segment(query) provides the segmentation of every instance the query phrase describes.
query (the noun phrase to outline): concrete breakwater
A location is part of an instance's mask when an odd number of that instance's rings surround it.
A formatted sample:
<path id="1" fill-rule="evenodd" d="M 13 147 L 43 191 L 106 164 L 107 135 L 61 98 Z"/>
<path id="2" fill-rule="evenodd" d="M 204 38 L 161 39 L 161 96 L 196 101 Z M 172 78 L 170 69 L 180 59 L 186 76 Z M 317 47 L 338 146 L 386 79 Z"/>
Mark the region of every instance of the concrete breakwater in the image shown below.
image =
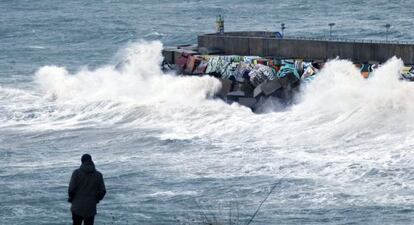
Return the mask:
<path id="1" fill-rule="evenodd" d="M 276 38 L 272 32 L 234 32 L 230 33 L 202 35 L 198 37 L 198 45 L 193 45 L 164 48 L 163 52 L 164 60 L 163 68 L 175 70 L 179 74 L 202 76 L 206 74 L 218 78 L 222 84 L 221 89 L 216 95 L 229 103 L 237 102 L 254 110 L 259 107 L 270 97 L 276 97 L 282 103 L 289 103 L 294 93 L 302 82 L 311 82 L 318 74 L 327 60 L 337 58 L 352 60 L 364 78 L 369 78 L 372 72 L 383 63 L 394 56 L 400 57 L 408 64 L 414 64 L 414 45 L 407 43 L 371 43 L 344 41 L 293 39 L 284 39 Z M 414 81 L 414 67 L 406 65 L 401 72 L 401 79 Z"/>
<path id="2" fill-rule="evenodd" d="M 400 42 L 386 42 L 360 41 L 319 39 L 303 38 L 284 38 L 282 39 L 276 38 L 274 32 L 228 32 L 224 34 L 207 34 L 198 36 L 198 44 L 199 48 L 211 48 L 220 50 L 225 54 L 229 55 L 233 54 L 238 55 L 255 55 L 264 57 L 279 58 L 287 58 L 317 60 L 326 60 L 338 57 L 344 59 L 348 59 L 355 62 L 366 63 L 370 62 L 377 63 L 382 63 L 394 56 L 401 58 L 406 65 L 414 65 L 414 43 Z"/>

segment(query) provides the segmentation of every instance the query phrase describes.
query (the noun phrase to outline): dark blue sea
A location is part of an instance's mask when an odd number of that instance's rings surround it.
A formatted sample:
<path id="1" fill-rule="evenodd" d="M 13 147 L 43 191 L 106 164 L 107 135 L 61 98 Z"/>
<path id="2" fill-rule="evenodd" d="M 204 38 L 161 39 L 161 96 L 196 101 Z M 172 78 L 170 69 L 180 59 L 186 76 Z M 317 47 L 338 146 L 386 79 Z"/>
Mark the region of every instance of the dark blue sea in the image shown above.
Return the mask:
<path id="1" fill-rule="evenodd" d="M 163 73 L 159 66 L 162 60 L 161 49 L 165 46 L 196 43 L 197 35 L 214 31 L 216 15 L 224 15 L 226 31 L 253 30 L 278 31 L 281 23 L 286 23 L 286 36 L 325 37 L 329 35 L 329 23 L 335 23 L 332 35 L 336 38 L 374 40 L 386 40 L 385 24 L 390 23 L 389 39 L 395 41 L 414 41 L 412 1 L 369 0 L 365 1 L 312 1 L 308 0 L 262 1 L 233 0 L 221 1 L 136 0 L 116 1 L 112 0 L 62 1 L 0 0 L 0 224 L 71 224 L 71 216 L 67 199 L 67 188 L 72 171 L 79 167 L 81 154 L 88 153 L 92 155 L 98 170 L 104 174 L 108 195 L 98 206 L 97 224 L 203 224 L 207 221 L 219 224 L 246 224 L 269 191 L 274 188 L 251 224 L 414 224 L 414 83 L 399 81 L 398 76 L 405 62 L 394 57 L 377 70 L 372 79 L 364 80 L 351 62 L 339 59 L 330 61 L 317 79 L 301 88 L 294 105 L 282 109 L 277 103 L 268 104 L 264 113 L 256 114 L 247 108 L 236 104 L 229 105 L 211 97 L 219 86 L 218 81 L 210 77 L 180 77 Z M 121 61 L 130 62 L 120 70 L 114 67 Z"/>

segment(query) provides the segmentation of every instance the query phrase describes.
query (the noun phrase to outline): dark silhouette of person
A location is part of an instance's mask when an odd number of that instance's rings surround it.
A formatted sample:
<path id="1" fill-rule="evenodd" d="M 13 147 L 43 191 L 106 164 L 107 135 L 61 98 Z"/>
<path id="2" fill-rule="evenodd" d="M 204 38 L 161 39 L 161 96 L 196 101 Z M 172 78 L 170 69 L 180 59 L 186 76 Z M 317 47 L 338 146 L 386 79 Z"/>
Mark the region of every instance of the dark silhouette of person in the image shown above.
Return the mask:
<path id="1" fill-rule="evenodd" d="M 68 190 L 69 197 L 67 201 L 71 203 L 71 208 L 73 223 L 73 225 L 81 225 L 83 220 L 84 225 L 94 225 L 94 218 L 97 212 L 96 206 L 104 197 L 106 193 L 106 190 L 102 174 L 96 170 L 90 154 L 84 154 L 81 158 L 82 163 L 80 167 L 73 172 L 71 178 Z"/>

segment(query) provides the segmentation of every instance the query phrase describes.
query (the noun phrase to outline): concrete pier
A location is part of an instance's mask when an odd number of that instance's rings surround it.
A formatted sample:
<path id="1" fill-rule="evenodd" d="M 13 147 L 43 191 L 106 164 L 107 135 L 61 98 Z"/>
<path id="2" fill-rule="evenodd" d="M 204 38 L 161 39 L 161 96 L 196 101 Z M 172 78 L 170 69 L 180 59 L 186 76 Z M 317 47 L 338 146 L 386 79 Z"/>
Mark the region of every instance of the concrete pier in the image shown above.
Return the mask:
<path id="1" fill-rule="evenodd" d="M 394 56 L 401 58 L 408 65 L 414 65 L 414 43 L 400 42 L 360 41 L 340 40 L 301 38 L 289 38 L 277 39 L 274 32 L 257 32 L 229 32 L 222 34 L 207 34 L 198 36 L 198 48 L 209 48 L 218 49 L 224 52 L 224 54 L 247 55 L 252 55 L 264 57 L 301 59 L 316 60 L 326 60 L 338 57 L 342 59 L 348 59 L 357 62 L 377 62 L 382 63 Z"/>

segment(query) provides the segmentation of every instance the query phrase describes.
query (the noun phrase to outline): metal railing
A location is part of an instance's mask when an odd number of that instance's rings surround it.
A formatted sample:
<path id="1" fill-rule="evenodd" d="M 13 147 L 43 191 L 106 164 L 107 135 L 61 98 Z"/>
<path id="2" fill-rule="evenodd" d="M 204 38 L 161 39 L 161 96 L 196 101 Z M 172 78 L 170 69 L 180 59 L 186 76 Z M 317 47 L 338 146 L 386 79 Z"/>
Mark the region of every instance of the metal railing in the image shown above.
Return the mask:
<path id="1" fill-rule="evenodd" d="M 290 36 L 285 36 L 287 37 L 283 37 L 283 39 L 290 40 L 302 40 L 315 41 L 334 42 L 357 43 L 381 44 L 407 45 L 414 45 L 414 41 L 397 41 L 375 40 L 353 39 L 340 38 L 336 37 L 312 37 Z M 259 31 L 248 31 L 246 32 L 230 32 L 223 34 L 225 35 L 217 34 L 205 34 L 200 36 L 208 36 L 225 37 L 248 38 L 255 38 L 277 39 L 273 32 Z M 263 33 L 263 35 L 261 36 L 253 36 L 251 35 L 255 33 Z M 244 33 L 247 35 L 239 35 L 242 34 Z"/>
<path id="2" fill-rule="evenodd" d="M 283 38 L 283 39 L 294 40 L 305 40 L 318 41 L 337 42 L 356 43 L 362 43 L 381 44 L 388 44 L 407 45 L 414 45 L 414 42 L 406 41 L 392 41 L 378 40 L 374 40 L 354 39 L 350 39 L 334 37 L 330 38 L 324 37 L 320 37 L 316 38 L 308 37 L 292 36 L 288 36 Z M 275 38 L 277 37 L 273 37 L 271 38 Z"/>

